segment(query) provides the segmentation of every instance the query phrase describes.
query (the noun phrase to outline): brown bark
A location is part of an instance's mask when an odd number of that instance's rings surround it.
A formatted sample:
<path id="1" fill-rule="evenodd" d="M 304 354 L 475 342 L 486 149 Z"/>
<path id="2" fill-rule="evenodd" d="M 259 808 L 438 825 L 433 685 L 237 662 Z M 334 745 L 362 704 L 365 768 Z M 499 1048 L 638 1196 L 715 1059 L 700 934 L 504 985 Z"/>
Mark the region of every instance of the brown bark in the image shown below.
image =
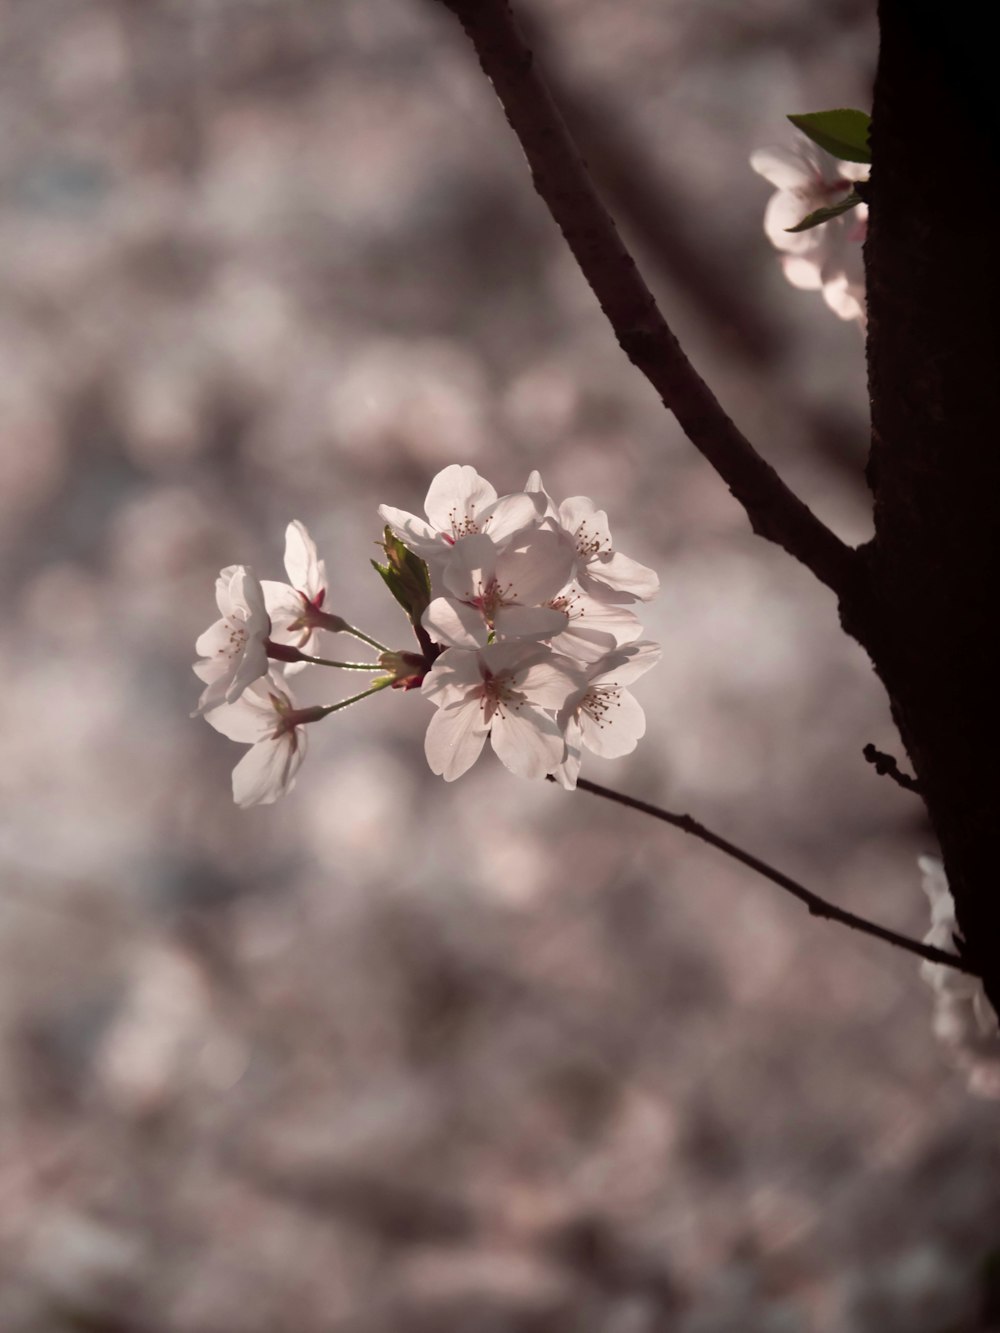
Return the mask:
<path id="1" fill-rule="evenodd" d="M 624 349 L 743 507 L 755 531 L 784 548 L 837 594 L 844 628 L 866 647 L 889 695 L 896 719 L 938 836 L 958 910 L 965 970 L 982 975 L 994 1007 L 1000 1011 L 1000 896 L 995 887 L 1000 848 L 1000 725 L 997 684 L 1000 655 L 992 644 L 1000 569 L 1000 447 L 994 424 L 1000 417 L 996 324 L 1000 316 L 1000 248 L 993 242 L 1000 216 L 996 163 L 1000 120 L 993 108 L 992 73 L 985 36 L 958 3 L 945 16 L 927 0 L 882 0 L 883 37 L 873 115 L 873 176 L 865 192 L 871 206 L 867 256 L 870 315 L 868 351 L 874 432 L 868 474 L 875 501 L 876 537 L 857 553 L 846 546 L 795 496 L 734 425 L 686 357 L 620 237 L 513 20 L 508 0 L 437 0 L 460 20 L 527 156 L 536 189 L 546 203 Z"/>
<path id="2" fill-rule="evenodd" d="M 461 22 L 527 156 L 536 190 L 545 202 L 612 327 L 623 351 L 652 385 L 691 441 L 726 483 L 746 513 L 755 532 L 785 549 L 842 598 L 852 590 L 859 567 L 854 551 L 837 538 L 788 487 L 739 430 L 684 353 L 596 191 L 579 152 L 515 22 L 508 0 L 440 0 Z"/>
<path id="3" fill-rule="evenodd" d="M 1000 558 L 1000 371 L 997 329 L 1000 312 L 1000 266 L 997 145 L 979 93 L 977 47 L 988 45 L 982 19 L 957 6 L 949 18 L 908 0 L 882 0 L 882 42 L 873 109 L 870 230 L 866 254 L 870 319 L 868 349 L 873 424 L 869 479 L 874 494 L 876 535 L 865 554 L 871 577 L 870 601 L 852 628 L 865 644 L 890 695 L 894 714 L 939 838 L 968 957 L 982 973 L 995 1008 L 1000 1004 L 1000 659 L 996 643 Z"/>

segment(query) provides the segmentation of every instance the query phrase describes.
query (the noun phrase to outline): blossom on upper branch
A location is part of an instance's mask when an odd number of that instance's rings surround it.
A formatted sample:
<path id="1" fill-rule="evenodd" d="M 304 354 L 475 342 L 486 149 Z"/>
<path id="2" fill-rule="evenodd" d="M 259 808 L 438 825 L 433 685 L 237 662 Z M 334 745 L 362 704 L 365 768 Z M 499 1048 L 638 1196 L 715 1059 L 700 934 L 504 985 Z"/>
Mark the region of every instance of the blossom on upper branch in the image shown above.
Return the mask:
<path id="1" fill-rule="evenodd" d="M 294 519 L 286 529 L 284 563 L 289 583 L 265 580 L 261 584 L 272 627 L 270 636 L 275 642 L 295 647 L 304 652 L 308 651 L 315 636 L 327 590 L 325 562 L 318 558 L 317 548 L 304 524 Z M 289 663 L 286 667 L 286 675 L 301 670 L 306 663 Z"/>
<path id="2" fill-rule="evenodd" d="M 248 744 L 252 747 L 233 770 L 232 780 L 234 801 L 241 807 L 272 803 L 290 790 L 307 750 L 307 735 L 301 723 L 315 720 L 323 714 L 321 709 L 297 710 L 287 686 L 273 673 L 251 683 L 236 700 L 207 712 L 206 719 L 215 729 L 232 740 Z"/>
<path id="3" fill-rule="evenodd" d="M 843 320 L 865 320 L 865 280 L 862 249 L 867 227 L 867 206 L 862 203 L 840 216 L 802 232 L 789 232 L 811 213 L 844 197 L 870 170 L 866 164 L 838 161 L 812 143 L 804 142 L 791 149 L 764 149 L 755 151 L 750 158 L 751 168 L 777 188 L 765 209 L 764 230 L 772 244 L 782 253 L 782 268 L 789 283 L 801 289 L 821 290 L 827 306 Z"/>
<path id="4" fill-rule="evenodd" d="M 268 669 L 267 642 L 271 626 L 260 584 L 248 566 L 236 565 L 223 569 L 216 581 L 216 601 L 222 617 L 197 638 L 196 649 L 203 659 L 194 664 L 194 671 L 206 685 L 194 715 L 202 714 L 221 704 L 234 702 L 253 681 L 266 674 Z"/>
<path id="5" fill-rule="evenodd" d="M 470 466 L 453 464 L 439 472 L 432 481 L 425 500 L 426 521 L 407 512 L 385 505 L 379 506 L 379 514 L 405 544 L 425 561 L 434 562 L 448 556 L 455 544 L 470 536 L 488 535 L 497 545 L 516 532 L 535 523 L 539 507 L 534 497 L 523 492 L 498 498 L 496 490 Z"/>
<path id="6" fill-rule="evenodd" d="M 556 712 L 581 682 L 575 664 L 539 644 L 509 641 L 474 650 L 449 649 L 439 657 L 422 685 L 422 693 L 439 709 L 431 719 L 425 739 L 425 754 L 433 772 L 452 782 L 473 766 L 489 736 L 493 749 L 508 769 L 525 778 L 542 778 L 562 761 L 565 746 L 562 733 L 551 713 Z"/>

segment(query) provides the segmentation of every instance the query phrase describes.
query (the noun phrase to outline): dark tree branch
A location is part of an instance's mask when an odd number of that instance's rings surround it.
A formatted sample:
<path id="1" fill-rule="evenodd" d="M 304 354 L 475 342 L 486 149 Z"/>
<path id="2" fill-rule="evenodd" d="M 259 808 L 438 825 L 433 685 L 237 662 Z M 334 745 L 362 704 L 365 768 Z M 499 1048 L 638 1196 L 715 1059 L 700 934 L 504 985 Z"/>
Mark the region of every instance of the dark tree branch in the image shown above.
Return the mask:
<path id="1" fill-rule="evenodd" d="M 987 12 L 921 0 L 879 0 L 881 47 L 873 101 L 871 199 L 866 254 L 869 317 L 868 360 L 873 432 L 868 475 L 874 499 L 875 537 L 863 555 L 869 567 L 870 608 L 858 629 L 889 694 L 892 710 L 937 836 L 967 958 L 975 962 L 994 1008 L 1000 1013 L 1000 894 L 997 890 L 1000 794 L 997 623 L 997 588 L 1000 583 L 1000 526 L 997 522 L 1000 464 L 996 435 L 1000 411 L 1000 377 L 997 373 L 997 312 L 1000 307 L 1000 252 L 995 239 L 1000 206 L 1000 123 Z M 926 189 L 927 164 L 947 160 L 948 179 L 962 182 L 959 193 Z"/>
<path id="2" fill-rule="evenodd" d="M 711 831 L 688 815 L 671 813 L 661 808 L 612 790 L 585 779 L 578 779 L 578 788 L 662 821 L 714 847 L 788 892 L 807 907 L 811 915 L 835 922 L 886 942 L 931 962 L 946 965 L 973 976 L 979 975 L 975 968 L 963 958 L 898 933 L 830 903 L 762 860 Z"/>
<path id="3" fill-rule="evenodd" d="M 697 449 L 717 471 L 745 511 L 755 532 L 785 549 L 842 599 L 849 597 L 861 572 L 853 550 L 840 540 L 798 498 L 740 432 L 688 360 L 664 318 L 594 188 L 585 165 L 546 86 L 534 68 L 531 54 L 516 26 L 507 0 L 436 0 L 460 20 L 528 158 L 536 190 L 550 210 L 627 356 L 649 381 Z"/>
<path id="4" fill-rule="evenodd" d="M 914 793 L 920 793 L 920 786 L 916 779 L 900 770 L 896 758 L 879 750 L 870 742 L 864 747 L 863 754 L 866 761 L 872 765 L 880 776 L 888 776 L 902 788 Z"/>

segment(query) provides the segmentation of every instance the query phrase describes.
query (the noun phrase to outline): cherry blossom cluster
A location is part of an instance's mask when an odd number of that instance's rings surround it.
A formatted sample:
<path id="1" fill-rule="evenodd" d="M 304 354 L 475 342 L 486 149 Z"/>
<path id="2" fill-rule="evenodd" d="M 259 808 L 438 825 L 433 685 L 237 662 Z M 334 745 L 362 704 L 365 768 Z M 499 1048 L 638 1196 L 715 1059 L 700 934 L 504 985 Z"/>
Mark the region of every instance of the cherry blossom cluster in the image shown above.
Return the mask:
<path id="1" fill-rule="evenodd" d="M 832 205 L 868 175 L 869 167 L 861 163 L 836 159 L 815 144 L 804 140 L 794 148 L 759 149 L 751 155 L 751 168 L 777 188 L 766 206 L 763 231 L 780 254 L 785 278 L 796 288 L 821 291 L 827 306 L 842 319 L 865 322 L 866 314 L 863 248 L 867 227 L 867 206 L 862 202 L 850 211 L 804 231 L 791 231 L 810 214 Z"/>
<path id="2" fill-rule="evenodd" d="M 419 691 L 434 707 L 424 746 L 431 770 L 451 782 L 475 764 L 487 741 L 508 770 L 530 779 L 551 776 L 568 788 L 575 787 L 585 749 L 605 758 L 629 754 L 645 731 L 644 713 L 628 687 L 659 660 L 660 647 L 645 639 L 634 606 L 657 593 L 657 575 L 614 548 L 606 514 L 582 496 L 555 504 L 534 472 L 521 492 L 501 496 L 472 466 L 451 465 L 434 477 L 425 500 L 425 518 L 383 505 L 385 565 L 372 562 L 410 620 L 418 650 L 392 650 L 328 611 L 326 568 L 302 522 L 294 521 L 286 531 L 285 566 L 289 582 L 259 581 L 247 566 L 230 566 L 220 572 L 215 589 L 220 618 L 197 639 L 195 671 L 205 686 L 196 712 L 224 735 L 252 747 L 233 771 L 234 798 L 240 806 L 271 802 L 290 789 L 306 752 L 306 726 L 388 687 Z M 294 700 L 287 677 L 309 665 L 373 673 L 369 688 L 332 704 L 299 708 Z M 352 635 L 378 654 L 373 662 L 344 662 L 313 655 L 322 633 Z"/>

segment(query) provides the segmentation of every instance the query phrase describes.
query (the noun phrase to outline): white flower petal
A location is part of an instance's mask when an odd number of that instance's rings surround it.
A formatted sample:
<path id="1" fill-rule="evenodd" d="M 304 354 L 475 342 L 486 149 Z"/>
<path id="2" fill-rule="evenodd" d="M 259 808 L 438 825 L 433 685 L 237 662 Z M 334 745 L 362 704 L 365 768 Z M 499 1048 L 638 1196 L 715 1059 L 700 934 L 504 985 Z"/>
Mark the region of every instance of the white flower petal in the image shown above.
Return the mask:
<path id="1" fill-rule="evenodd" d="M 269 626 L 269 621 L 260 584 L 249 567 L 237 566 L 230 584 L 230 595 L 235 603 L 246 608 L 248 629 L 252 635 L 263 626 Z M 267 634 L 267 628 L 263 628 L 263 634 Z"/>
<path id="2" fill-rule="evenodd" d="M 290 582 L 295 589 L 306 593 L 313 600 L 326 586 L 325 561 L 319 560 L 316 546 L 304 524 L 298 520 L 293 520 L 287 526 L 284 559 L 285 568 Z"/>
<path id="3" fill-rule="evenodd" d="M 558 533 L 541 529 L 530 532 L 524 542 L 508 547 L 498 555 L 496 565 L 496 578 L 502 589 L 510 591 L 509 596 L 504 591 L 504 600 L 517 602 L 522 605 L 537 605 L 554 599 L 570 579 L 574 561 L 574 553 L 569 543 Z"/>
<path id="4" fill-rule="evenodd" d="M 295 588 L 286 583 L 264 580 L 261 584 L 266 609 L 271 621 L 271 636 L 276 638 L 285 631 L 288 625 L 301 617 L 305 609 L 302 596 Z"/>
<path id="5" fill-rule="evenodd" d="M 279 723 L 279 717 L 270 699 L 261 700 L 257 694 L 248 689 L 236 702 L 215 708 L 205 714 L 205 719 L 212 727 L 231 740 L 245 744 L 254 744 L 272 736 Z"/>
<path id="6" fill-rule="evenodd" d="M 422 625 L 434 641 L 453 648 L 474 649 L 485 646 L 488 638 L 488 630 L 481 614 L 476 608 L 452 598 L 439 597 L 433 600 L 422 614 Z"/>
<path id="7" fill-rule="evenodd" d="M 557 710 L 562 708 L 570 694 L 582 687 L 585 681 L 582 675 L 568 659 L 549 654 L 541 660 L 532 664 L 517 674 L 517 687 L 533 703 L 547 709 Z"/>
<path id="8" fill-rule="evenodd" d="M 450 548 L 443 542 L 438 531 L 424 520 L 408 512 L 386 505 L 380 505 L 378 509 L 379 515 L 401 541 L 423 558 L 427 558 L 429 553 L 438 555 L 446 553 Z"/>
<path id="9" fill-rule="evenodd" d="M 603 690 L 601 703 L 605 706 L 592 713 L 585 707 L 580 709 L 578 715 L 584 745 L 595 754 L 607 758 L 618 758 L 632 752 L 645 732 L 646 726 L 644 712 L 634 696 L 626 690 Z"/>
<path id="10" fill-rule="evenodd" d="M 482 750 L 489 728 L 483 721 L 482 711 L 476 699 L 450 707 L 439 709 L 431 719 L 425 738 L 425 754 L 431 770 L 448 781 L 456 780 L 474 764 Z"/>
<path id="11" fill-rule="evenodd" d="M 436 661 L 421 685 L 421 692 L 438 707 L 447 707 L 466 698 L 471 690 L 480 688 L 483 683 L 483 675 L 478 653 L 459 649 L 447 649 Z"/>
<path id="12" fill-rule="evenodd" d="M 278 738 L 264 740 L 254 745 L 237 765 L 232 774 L 233 797 L 236 804 L 243 808 L 258 804 L 272 803 L 290 790 L 296 773 L 306 754 L 306 737 L 304 731 L 300 729 L 290 733 L 285 733 Z"/>
<path id="13" fill-rule="evenodd" d="M 780 190 L 791 191 L 807 188 L 811 181 L 811 174 L 800 154 L 790 149 L 777 147 L 757 150 L 751 154 L 750 163 L 752 169 Z"/>
<path id="14" fill-rule="evenodd" d="M 545 489 L 539 472 L 535 470 L 530 473 L 524 489 L 526 493 L 541 496 L 545 502 L 543 516 L 557 517 L 557 510 L 549 494 Z"/>
<path id="15" fill-rule="evenodd" d="M 249 640 L 225 693 L 225 700 L 230 703 L 236 700 L 251 682 L 267 673 L 269 666 L 267 650 L 262 639 L 256 638 Z"/>
<path id="16" fill-rule="evenodd" d="M 563 760 L 553 771 L 553 776 L 567 790 L 575 789 L 578 781 L 582 758 L 582 739 L 579 724 L 575 718 L 569 718 L 564 732 L 565 752 Z"/>
<path id="17" fill-rule="evenodd" d="M 524 493 L 516 493 L 499 498 L 482 517 L 482 527 L 496 544 L 502 544 L 517 533 L 535 526 L 545 512 L 545 497 Z"/>
<path id="18" fill-rule="evenodd" d="M 600 555 L 586 565 L 585 578 L 581 579 L 591 591 L 596 583 L 602 589 L 637 600 L 647 601 L 653 598 L 659 590 L 659 579 L 656 572 L 619 552 L 615 551 Z"/>
<path id="19" fill-rule="evenodd" d="M 548 607 L 523 606 L 499 607 L 494 618 L 494 626 L 499 639 L 545 639 L 561 633 L 567 626 L 567 618 L 565 613 Z"/>
<path id="20" fill-rule="evenodd" d="M 612 542 L 608 520 L 605 511 L 597 509 L 592 500 L 583 496 L 574 496 L 563 501 L 558 510 L 559 520 L 565 531 L 574 537 L 581 555 L 585 554 L 581 547 L 593 548 L 594 552 L 611 550 Z"/>
<path id="21" fill-rule="evenodd" d="M 429 521 L 439 533 L 447 533 L 455 537 L 462 535 L 467 522 L 477 522 L 485 509 L 497 500 L 497 491 L 470 466 L 453 464 L 439 472 L 432 480 L 425 501 L 425 508 Z"/>
<path id="22" fill-rule="evenodd" d="M 650 641 L 627 645 L 609 655 L 616 660 L 606 670 L 602 670 L 600 662 L 595 663 L 590 670 L 590 680 L 595 684 L 628 685 L 640 678 L 660 660 L 662 653 L 661 646 Z"/>
<path id="23" fill-rule="evenodd" d="M 202 657 L 209 658 L 218 658 L 221 664 L 229 662 L 229 651 L 235 627 L 227 619 L 223 618 L 215 622 L 197 638 L 194 650 Z"/>
<path id="24" fill-rule="evenodd" d="M 521 704 L 517 709 L 506 707 L 494 714 L 490 742 L 499 759 L 511 771 L 520 776 L 531 779 L 542 778 L 562 761 L 565 749 L 563 737 L 553 720 L 540 710 L 527 704 Z"/>
<path id="25" fill-rule="evenodd" d="M 479 651 L 478 660 L 486 670 L 494 676 L 508 675 L 519 681 L 525 671 L 534 664 L 550 658 L 552 653 L 548 647 L 535 642 L 520 640 L 506 640 L 496 642 Z"/>
<path id="26" fill-rule="evenodd" d="M 785 255 L 781 261 L 785 277 L 791 285 L 801 290 L 819 290 L 823 284 L 820 274 L 820 266 L 814 259 L 809 258 Z"/>
<path id="27" fill-rule="evenodd" d="M 234 576 L 241 566 L 231 565 L 222 569 L 216 580 L 216 599 L 218 608 L 223 618 L 231 615 L 234 609 L 234 604 L 231 589 Z"/>
<path id="28" fill-rule="evenodd" d="M 451 551 L 441 576 L 441 580 L 449 592 L 459 600 L 470 602 L 482 597 L 496 570 L 497 548 L 489 536 L 474 534 L 457 541 Z"/>

